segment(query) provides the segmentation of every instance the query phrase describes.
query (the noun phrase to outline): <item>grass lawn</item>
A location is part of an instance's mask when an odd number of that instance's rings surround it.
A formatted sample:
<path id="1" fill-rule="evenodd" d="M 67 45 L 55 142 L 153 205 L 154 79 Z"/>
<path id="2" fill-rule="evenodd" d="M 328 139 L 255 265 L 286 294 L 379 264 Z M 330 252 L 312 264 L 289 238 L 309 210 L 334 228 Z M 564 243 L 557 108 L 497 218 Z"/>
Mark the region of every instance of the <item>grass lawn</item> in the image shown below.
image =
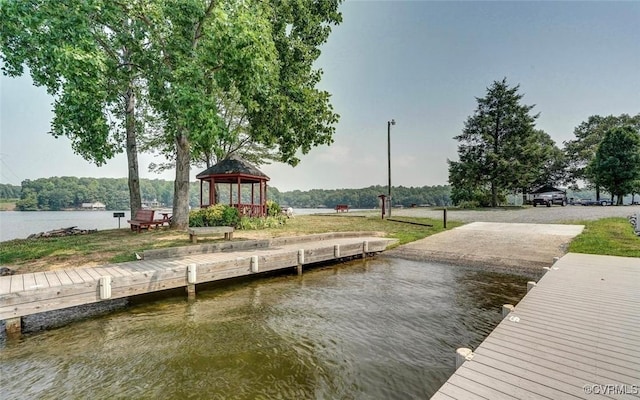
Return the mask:
<path id="1" fill-rule="evenodd" d="M 570 252 L 592 254 L 634 257 L 640 257 L 640 237 L 635 236 L 631 225 L 626 218 L 607 218 L 593 221 L 576 222 L 585 226 L 583 233 L 574 239 L 571 243 L 568 250 Z"/>
<path id="2" fill-rule="evenodd" d="M 0 265 L 6 265 L 20 273 L 34 272 L 55 269 L 91 266 L 135 260 L 135 254 L 150 249 L 191 245 L 187 232 L 160 228 L 147 231 L 138 234 L 127 229 L 101 231 L 93 234 L 57 238 L 19 239 L 0 243 Z M 433 224 L 429 227 L 383 220 L 378 216 L 360 217 L 340 215 L 302 215 L 288 220 L 284 226 L 257 231 L 235 231 L 233 240 L 243 240 L 330 232 L 363 231 L 380 232 L 384 237 L 397 238 L 403 244 L 443 231 L 442 221 L 423 218 L 396 218 L 400 220 L 420 223 Z M 200 239 L 199 244 L 222 240 L 217 238 Z M 449 221 L 447 225 L 449 229 L 463 224 Z"/>
<path id="3" fill-rule="evenodd" d="M 33 272 L 55 269 L 91 266 L 135 260 L 135 254 L 150 249 L 192 245 L 186 232 L 161 228 L 138 234 L 125 229 L 101 231 L 93 234 L 59 238 L 19 239 L 0 243 L 0 265 L 8 266 L 20 273 Z M 404 244 L 443 231 L 442 221 L 424 218 L 392 218 L 415 223 L 432 224 L 432 227 L 383 220 L 377 215 L 365 216 L 332 215 L 301 215 L 289 220 L 284 226 L 256 231 L 235 231 L 234 240 L 262 239 L 267 238 L 329 232 L 362 231 L 378 232 L 386 237 L 399 239 L 399 244 Z M 608 218 L 595 221 L 571 221 L 575 223 L 585 225 L 585 231 L 571 242 L 568 252 L 634 257 L 640 257 L 640 239 L 633 234 L 632 227 L 625 218 Z M 448 221 L 448 229 L 463 225 L 460 222 Z M 203 243 L 223 240 L 216 238 L 205 238 L 198 242 Z"/>

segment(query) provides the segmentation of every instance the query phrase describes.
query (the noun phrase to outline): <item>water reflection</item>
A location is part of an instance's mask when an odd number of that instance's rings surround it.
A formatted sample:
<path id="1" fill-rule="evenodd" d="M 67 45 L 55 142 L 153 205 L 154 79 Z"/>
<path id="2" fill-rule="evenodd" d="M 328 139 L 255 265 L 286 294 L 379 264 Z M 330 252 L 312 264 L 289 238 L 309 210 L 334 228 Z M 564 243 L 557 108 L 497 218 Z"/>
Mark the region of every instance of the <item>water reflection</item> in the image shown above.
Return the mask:
<path id="1" fill-rule="evenodd" d="M 197 398 L 244 399 L 267 398 L 429 398 L 452 372 L 454 349 L 461 346 L 476 347 L 500 320 L 500 305 L 516 301 L 525 293 L 526 278 L 466 270 L 448 266 L 385 258 L 309 271 L 302 276 L 280 276 L 199 292 L 196 302 L 188 302 L 181 298 L 166 299 L 140 305 L 99 318 L 26 337 L 18 342 L 8 342 L 0 352 L 0 385 L 6 398 L 154 398 L 166 399 Z"/>

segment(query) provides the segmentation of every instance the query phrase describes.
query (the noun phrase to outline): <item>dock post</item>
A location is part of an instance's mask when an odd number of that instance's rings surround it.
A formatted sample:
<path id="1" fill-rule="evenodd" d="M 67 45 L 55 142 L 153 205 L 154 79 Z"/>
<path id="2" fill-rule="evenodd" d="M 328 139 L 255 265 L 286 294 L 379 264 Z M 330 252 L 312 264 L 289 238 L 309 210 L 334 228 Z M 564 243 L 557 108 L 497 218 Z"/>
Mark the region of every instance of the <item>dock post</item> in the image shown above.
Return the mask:
<path id="1" fill-rule="evenodd" d="M 334 245 L 334 257 L 336 258 L 340 258 L 340 245 Z"/>
<path id="2" fill-rule="evenodd" d="M 559 259 L 559 257 L 553 257 L 553 261 L 552 264 L 555 264 Z"/>
<path id="3" fill-rule="evenodd" d="M 5 328 L 7 337 L 14 338 L 18 338 L 21 336 L 22 322 L 22 317 L 17 317 L 13 318 L 5 319 Z"/>
<path id="4" fill-rule="evenodd" d="M 197 279 L 197 268 L 196 264 L 187 264 L 187 284 L 186 289 L 187 295 L 189 300 L 194 300 L 196 296 L 195 286 Z"/>
<path id="5" fill-rule="evenodd" d="M 528 283 L 527 281 L 527 292 L 528 292 L 533 289 L 533 288 L 537 286 L 537 283 L 533 281 L 529 281 Z"/>
<path id="6" fill-rule="evenodd" d="M 255 273 L 259 272 L 258 257 L 259 256 L 255 255 L 251 257 L 251 272 Z"/>
<path id="7" fill-rule="evenodd" d="M 364 260 L 367 256 L 368 251 L 369 253 L 369 248 L 368 241 L 363 241 L 363 252 L 362 257 Z"/>
<path id="8" fill-rule="evenodd" d="M 302 275 L 303 271 L 304 257 L 304 249 L 299 249 L 298 252 L 297 273 L 299 276 Z"/>
<path id="9" fill-rule="evenodd" d="M 443 210 L 443 228 L 446 229 L 447 229 L 447 211 L 446 206 Z"/>
<path id="10" fill-rule="evenodd" d="M 504 304 L 502 307 L 502 315 L 503 319 L 507 317 L 509 313 L 513 311 L 515 307 L 511 304 Z"/>
<path id="11" fill-rule="evenodd" d="M 464 362 L 467 361 L 471 360 L 473 357 L 473 353 L 471 349 L 467 348 L 458 348 L 456 351 L 456 370 L 461 367 Z"/>
<path id="12" fill-rule="evenodd" d="M 99 278 L 100 295 L 100 299 L 103 300 L 111 298 L 111 276 L 103 276 Z"/>

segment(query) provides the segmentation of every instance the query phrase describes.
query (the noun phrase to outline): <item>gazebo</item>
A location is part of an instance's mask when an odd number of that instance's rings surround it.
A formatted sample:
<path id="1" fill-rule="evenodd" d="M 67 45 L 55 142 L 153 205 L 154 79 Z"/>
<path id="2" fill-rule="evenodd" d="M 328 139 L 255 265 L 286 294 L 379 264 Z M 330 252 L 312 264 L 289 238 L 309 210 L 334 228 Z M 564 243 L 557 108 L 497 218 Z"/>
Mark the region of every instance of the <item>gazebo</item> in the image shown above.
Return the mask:
<path id="1" fill-rule="evenodd" d="M 203 208 L 216 204 L 216 184 L 229 184 L 228 195 L 229 193 L 228 204 L 231 206 L 237 208 L 242 216 L 249 216 L 253 217 L 266 215 L 267 186 L 267 182 L 270 178 L 255 167 L 244 160 L 234 157 L 229 157 L 200 173 L 196 177 L 200 182 L 200 207 Z M 248 188 L 249 184 L 251 199 L 243 201 L 243 188 L 247 188 L 244 193 L 248 199 Z M 218 199 L 222 199 L 221 195 L 227 191 L 220 188 L 220 193 L 218 193 Z M 256 183 L 258 187 L 257 199 L 259 200 L 256 204 Z"/>

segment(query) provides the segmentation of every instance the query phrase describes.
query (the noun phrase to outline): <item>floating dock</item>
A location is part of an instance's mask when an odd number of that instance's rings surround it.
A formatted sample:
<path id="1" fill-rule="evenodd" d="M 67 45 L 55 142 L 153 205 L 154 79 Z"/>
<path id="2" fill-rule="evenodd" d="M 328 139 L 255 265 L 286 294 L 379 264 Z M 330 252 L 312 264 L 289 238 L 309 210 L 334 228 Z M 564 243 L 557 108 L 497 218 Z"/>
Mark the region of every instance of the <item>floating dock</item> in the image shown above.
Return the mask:
<path id="1" fill-rule="evenodd" d="M 519 399 L 640 399 L 640 258 L 601 256 L 569 253 L 559 259 L 537 283 L 530 282 L 528 294 L 514 307 L 505 307 L 504 318 L 492 333 L 472 352 L 468 349 L 458 349 L 456 362 L 461 364 L 431 400 Z"/>
<path id="2" fill-rule="evenodd" d="M 146 252 L 143 260 L 93 267 L 58 270 L 0 277 L 0 320 L 5 320 L 6 332 L 11 335 L 20 334 L 22 317 L 33 314 L 114 299 L 127 297 L 181 287 L 185 287 L 189 296 L 195 296 L 195 285 L 204 283 L 295 267 L 300 274 L 305 265 L 359 256 L 364 257 L 368 254 L 381 252 L 398 240 L 369 236 L 346 234 L 325 234 L 254 241 L 218 242 L 214 244 L 157 250 Z"/>

